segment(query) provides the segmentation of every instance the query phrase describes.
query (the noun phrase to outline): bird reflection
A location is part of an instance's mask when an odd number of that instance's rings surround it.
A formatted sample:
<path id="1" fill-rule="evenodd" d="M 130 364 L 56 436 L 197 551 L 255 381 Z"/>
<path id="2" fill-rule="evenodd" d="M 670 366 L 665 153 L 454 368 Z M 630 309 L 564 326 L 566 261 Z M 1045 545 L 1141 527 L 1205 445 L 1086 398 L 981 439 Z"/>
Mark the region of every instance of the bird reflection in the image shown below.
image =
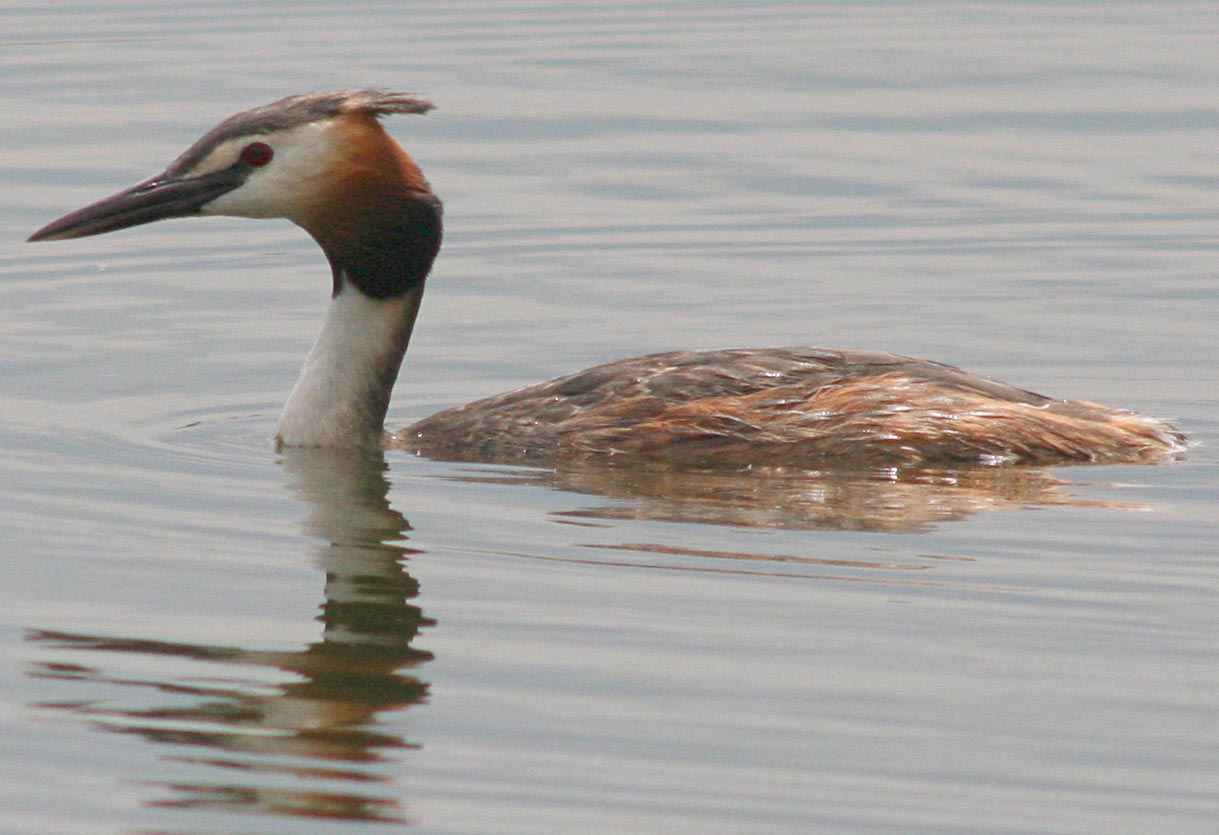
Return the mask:
<path id="1" fill-rule="evenodd" d="M 954 522 L 980 513 L 1040 506 L 1100 507 L 1124 510 L 1135 506 L 1127 503 L 1091 500 L 1069 492 L 1070 483 L 1048 469 L 1029 467 L 920 467 L 840 469 L 821 471 L 796 468 L 761 467 L 738 470 L 706 469 L 627 462 L 583 461 L 548 470 L 488 468 L 458 477 L 467 481 L 535 484 L 609 501 L 577 509 L 554 511 L 552 516 L 568 520 L 655 520 L 680 523 L 802 530 L 850 530 L 919 534 L 940 523 Z"/>
<path id="2" fill-rule="evenodd" d="M 326 576 L 321 639 L 301 649 L 278 651 L 37 630 L 27 632 L 28 640 L 58 649 L 123 654 L 111 667 L 149 668 L 137 659 L 157 655 L 156 675 L 124 675 L 107 670 L 107 664 L 38 663 L 32 676 L 75 681 L 127 693 L 140 707 L 127 707 L 93 697 L 71 702 L 45 702 L 35 707 L 74 714 L 101 730 L 141 736 L 151 742 L 175 746 L 164 758 L 199 767 L 182 769 L 203 779 L 156 783 L 165 793 L 150 806 L 385 822 L 406 820 L 391 775 L 377 770 L 389 750 L 416 747 L 399 736 L 372 728 L 377 713 L 405 708 L 426 698 L 427 684 L 412 673 L 432 655 L 411 646 L 421 628 L 434 624 L 410 600 L 418 594 L 418 583 L 405 571 L 403 562 L 413 551 L 402 544 L 410 524 L 388 505 L 384 462 L 378 453 L 365 458 L 313 450 L 291 450 L 283 459 L 293 490 L 310 509 L 303 527 L 324 542 L 316 552 Z M 226 666 L 201 674 L 192 662 Z"/>

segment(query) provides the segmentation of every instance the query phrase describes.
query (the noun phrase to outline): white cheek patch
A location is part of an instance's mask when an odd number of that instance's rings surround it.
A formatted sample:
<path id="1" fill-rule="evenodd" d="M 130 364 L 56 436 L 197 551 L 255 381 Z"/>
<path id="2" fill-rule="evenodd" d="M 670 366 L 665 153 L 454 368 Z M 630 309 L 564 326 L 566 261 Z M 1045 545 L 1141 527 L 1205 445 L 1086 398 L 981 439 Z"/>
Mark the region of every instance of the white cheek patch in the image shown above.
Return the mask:
<path id="1" fill-rule="evenodd" d="M 325 175 L 327 160 L 335 157 L 332 143 L 338 140 L 331 121 L 312 123 L 269 135 L 243 137 L 222 143 L 192 171 L 191 175 L 204 174 L 233 165 L 248 143 L 259 141 L 270 145 L 274 153 L 269 163 L 263 167 L 250 169 L 243 184 L 202 207 L 200 214 L 261 218 L 282 217 L 294 219 L 306 211 L 317 179 Z"/>

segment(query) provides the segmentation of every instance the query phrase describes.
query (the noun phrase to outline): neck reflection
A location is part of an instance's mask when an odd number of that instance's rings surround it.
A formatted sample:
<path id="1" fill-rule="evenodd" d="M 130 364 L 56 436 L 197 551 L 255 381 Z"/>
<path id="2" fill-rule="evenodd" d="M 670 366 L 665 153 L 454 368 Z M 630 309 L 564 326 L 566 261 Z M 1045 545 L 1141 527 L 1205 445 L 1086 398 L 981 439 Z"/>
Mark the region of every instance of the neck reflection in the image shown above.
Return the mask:
<path id="1" fill-rule="evenodd" d="M 380 713 L 404 709 L 424 699 L 428 685 L 413 672 L 432 655 L 411 646 L 420 629 L 433 624 L 412 601 L 419 586 L 405 569 L 404 560 L 415 552 L 403 545 L 410 525 L 388 502 L 384 462 L 379 453 L 365 457 L 314 450 L 288 450 L 282 458 L 291 491 L 309 508 L 302 527 L 321 542 L 314 554 L 325 575 L 325 596 L 320 608 L 321 638 L 303 648 L 284 651 L 30 629 L 26 638 L 50 649 L 122 654 L 112 662 L 64 663 L 60 655 L 35 663 L 30 676 L 105 686 L 109 693 L 130 693 L 129 698 L 101 701 L 88 697 L 33 705 L 36 709 L 61 711 L 88 721 L 91 728 L 138 736 L 171 748 L 160 751 L 176 778 L 155 782 L 163 796 L 146 801 L 148 806 L 348 820 L 405 821 L 400 789 L 384 763 L 396 761 L 393 750 L 419 747 L 375 723 Z M 196 663 L 226 666 L 200 671 Z M 138 661 L 156 656 L 154 664 Z"/>

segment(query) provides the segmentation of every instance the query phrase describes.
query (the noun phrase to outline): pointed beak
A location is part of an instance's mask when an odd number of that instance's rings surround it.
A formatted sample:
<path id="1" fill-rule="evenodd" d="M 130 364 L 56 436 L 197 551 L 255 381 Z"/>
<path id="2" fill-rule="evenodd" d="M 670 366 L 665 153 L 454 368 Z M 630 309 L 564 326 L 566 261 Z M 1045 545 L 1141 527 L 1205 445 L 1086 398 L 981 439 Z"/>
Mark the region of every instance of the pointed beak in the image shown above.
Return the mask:
<path id="1" fill-rule="evenodd" d="M 70 213 L 48 224 L 29 237 L 27 241 L 63 240 L 100 234 L 165 219 L 198 214 L 206 204 L 241 185 L 243 179 L 238 170 L 223 169 L 196 177 L 178 178 L 167 173 L 159 175 L 118 193 Z"/>

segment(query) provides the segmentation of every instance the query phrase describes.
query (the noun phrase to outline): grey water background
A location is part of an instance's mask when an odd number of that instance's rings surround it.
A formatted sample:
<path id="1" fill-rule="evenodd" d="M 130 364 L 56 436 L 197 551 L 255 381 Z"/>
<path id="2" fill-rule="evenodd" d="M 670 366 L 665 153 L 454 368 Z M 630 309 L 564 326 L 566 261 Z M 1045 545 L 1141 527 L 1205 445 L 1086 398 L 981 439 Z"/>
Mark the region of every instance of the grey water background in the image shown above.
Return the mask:
<path id="1" fill-rule="evenodd" d="M 1219 831 L 1219 381 L 1217 242 L 1219 15 L 1209 3 L 204 3 L 0 5 L 0 522 L 4 554 L 0 595 L 0 829 L 8 833 L 740 833 L 1195 833 Z M 288 223 L 209 219 L 168 223 L 71 243 L 24 245 L 41 223 L 154 173 L 223 116 L 294 92 L 353 85 L 412 90 L 438 102 L 433 114 L 387 121 L 447 203 L 446 241 L 391 411 L 391 423 L 612 358 L 680 347 L 811 344 L 873 348 L 935 358 L 1052 394 L 1098 400 L 1174 419 L 1196 442 L 1173 466 L 943 474 L 918 480 L 534 471 L 446 464 L 389 454 L 383 464 L 271 450 L 274 419 L 324 310 L 330 275 L 315 245 Z"/>

